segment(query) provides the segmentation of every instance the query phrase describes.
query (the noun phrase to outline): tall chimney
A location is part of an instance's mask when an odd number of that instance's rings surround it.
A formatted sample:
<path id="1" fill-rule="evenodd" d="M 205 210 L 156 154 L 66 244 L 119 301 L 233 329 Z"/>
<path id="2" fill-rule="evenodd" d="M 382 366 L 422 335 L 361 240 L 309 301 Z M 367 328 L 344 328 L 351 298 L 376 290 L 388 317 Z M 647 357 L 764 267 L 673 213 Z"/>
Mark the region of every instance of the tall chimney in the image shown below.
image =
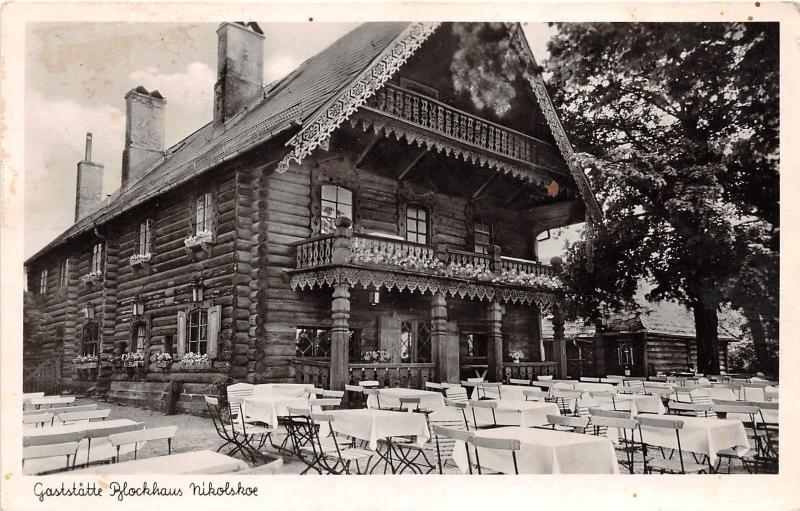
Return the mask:
<path id="1" fill-rule="evenodd" d="M 85 157 L 83 161 L 78 162 L 77 168 L 76 202 L 75 207 L 75 222 L 99 209 L 102 203 L 103 165 L 91 161 L 92 137 L 91 133 L 86 133 Z"/>
<path id="2" fill-rule="evenodd" d="M 218 37 L 218 77 L 214 91 L 214 131 L 223 128 L 226 120 L 237 113 L 261 95 L 263 87 L 263 33 L 256 22 L 247 23 L 241 22 L 229 23 L 221 23 L 217 31 Z"/>
<path id="3" fill-rule="evenodd" d="M 126 108 L 126 128 L 122 167 L 122 187 L 128 182 L 136 180 L 151 166 L 163 157 L 165 134 L 165 109 L 166 101 L 157 90 L 149 93 L 142 85 L 125 94 Z"/>

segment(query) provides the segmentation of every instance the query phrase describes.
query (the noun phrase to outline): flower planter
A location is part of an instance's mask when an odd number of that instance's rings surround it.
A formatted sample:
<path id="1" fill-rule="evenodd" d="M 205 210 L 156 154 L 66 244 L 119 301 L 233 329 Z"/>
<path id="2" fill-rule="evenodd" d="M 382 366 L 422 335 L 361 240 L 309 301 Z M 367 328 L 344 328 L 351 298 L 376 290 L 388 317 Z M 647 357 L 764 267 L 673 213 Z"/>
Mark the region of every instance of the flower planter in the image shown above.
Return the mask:
<path id="1" fill-rule="evenodd" d="M 137 269 L 150 269 L 150 262 L 152 258 L 152 254 L 147 254 L 135 254 L 130 257 L 129 264 L 132 268 Z"/>
<path id="2" fill-rule="evenodd" d="M 171 361 L 161 361 L 155 363 L 156 367 L 157 367 L 163 372 L 169 372 L 171 366 L 172 366 L 173 362 Z"/>
<path id="3" fill-rule="evenodd" d="M 75 363 L 75 368 L 81 370 L 96 369 L 98 366 L 98 362 L 83 362 L 81 363 Z"/>
<path id="4" fill-rule="evenodd" d="M 90 273 L 84 275 L 80 277 L 81 284 L 87 287 L 93 287 L 99 285 L 102 279 L 102 275 L 99 273 Z"/>
<path id="5" fill-rule="evenodd" d="M 137 360 L 133 361 L 128 361 L 124 362 L 124 366 L 127 368 L 131 368 L 142 367 L 144 366 L 144 361 L 142 360 Z"/>
<path id="6" fill-rule="evenodd" d="M 173 372 L 206 372 L 212 369 L 212 363 L 210 360 L 206 362 L 195 363 L 191 363 L 175 362 Z"/>

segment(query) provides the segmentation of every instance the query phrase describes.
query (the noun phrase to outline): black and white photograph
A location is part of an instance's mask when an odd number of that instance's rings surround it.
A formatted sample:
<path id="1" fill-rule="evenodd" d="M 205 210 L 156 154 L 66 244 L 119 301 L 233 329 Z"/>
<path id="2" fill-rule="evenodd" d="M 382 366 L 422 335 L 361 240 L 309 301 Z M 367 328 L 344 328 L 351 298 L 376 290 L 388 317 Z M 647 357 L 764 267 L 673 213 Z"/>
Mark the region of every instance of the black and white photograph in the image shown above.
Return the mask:
<path id="1" fill-rule="evenodd" d="M 411 492 L 406 508 L 446 509 L 443 487 L 514 488 L 529 494 L 585 479 L 588 491 L 641 484 L 649 505 L 672 510 L 670 485 L 689 484 L 710 499 L 680 508 L 792 509 L 800 500 L 785 478 L 792 473 L 792 396 L 797 390 L 792 310 L 797 261 L 787 248 L 796 183 L 787 182 L 786 156 L 798 134 L 786 134 L 797 105 L 797 38 L 798 13 L 787 4 L 696 4 L 709 12 L 694 21 L 688 2 L 679 13 L 636 15 L 587 16 L 577 5 L 536 14 L 535 4 L 505 11 L 408 10 L 389 19 L 372 5 L 362 21 L 353 6 L 299 9 L 292 20 L 277 19 L 268 4 L 179 17 L 43 15 L 4 9 L 3 82 L 9 84 L 10 18 L 20 64 L 2 98 L 20 116 L 4 127 L 3 178 L 3 486 L 18 482 L 19 502 L 3 489 L 3 508 L 140 505 L 150 496 L 169 509 L 185 506 L 178 497 L 214 496 L 202 505 L 271 508 L 263 495 L 294 487 L 296 509 L 325 509 L 323 485 L 348 485 L 361 495 L 347 509 L 401 508 L 365 488 Z M 737 499 L 736 489 L 783 487 L 761 502 Z M 636 504 L 637 490 L 619 499 L 617 509 Z M 495 494 L 492 507 L 519 504 Z"/>

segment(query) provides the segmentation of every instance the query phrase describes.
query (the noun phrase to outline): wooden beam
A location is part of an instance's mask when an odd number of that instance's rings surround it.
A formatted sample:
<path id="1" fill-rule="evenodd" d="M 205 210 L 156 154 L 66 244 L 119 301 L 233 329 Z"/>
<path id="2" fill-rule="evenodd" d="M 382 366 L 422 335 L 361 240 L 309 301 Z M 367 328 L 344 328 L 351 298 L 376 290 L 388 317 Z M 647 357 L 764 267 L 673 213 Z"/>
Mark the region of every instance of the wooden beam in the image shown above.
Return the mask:
<path id="1" fill-rule="evenodd" d="M 365 148 L 360 152 L 355 161 L 354 167 L 358 168 L 363 161 L 378 142 L 381 138 L 381 136 L 373 132 L 370 136 L 369 140 Z"/>
<path id="2" fill-rule="evenodd" d="M 496 178 L 499 174 L 499 172 L 494 172 L 472 195 L 471 199 L 477 199 L 482 193 L 486 191 Z"/>
<path id="3" fill-rule="evenodd" d="M 420 152 L 404 170 L 400 173 L 398 177 L 398 181 L 402 181 L 404 177 L 406 177 L 410 172 L 422 159 L 429 151 L 425 149 Z"/>

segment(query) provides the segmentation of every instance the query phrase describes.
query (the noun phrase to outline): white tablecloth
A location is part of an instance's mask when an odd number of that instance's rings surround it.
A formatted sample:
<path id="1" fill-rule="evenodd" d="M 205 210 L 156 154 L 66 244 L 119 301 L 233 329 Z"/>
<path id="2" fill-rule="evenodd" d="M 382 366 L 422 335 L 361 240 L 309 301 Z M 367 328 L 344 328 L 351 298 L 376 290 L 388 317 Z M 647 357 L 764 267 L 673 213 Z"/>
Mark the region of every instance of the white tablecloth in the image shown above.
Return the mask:
<path id="1" fill-rule="evenodd" d="M 709 455 L 712 464 L 716 463 L 718 450 L 735 447 L 748 447 L 749 443 L 745 429 L 740 421 L 700 417 L 678 416 L 669 416 L 683 421 L 684 425 L 680 432 L 681 447 L 685 451 Z M 674 430 L 668 429 L 659 429 L 642 426 L 642 433 L 644 442 L 651 445 L 673 448 L 677 448 L 677 438 Z"/>
<path id="2" fill-rule="evenodd" d="M 581 382 L 577 382 L 573 385 L 575 390 L 579 390 L 591 392 L 614 392 L 618 391 L 617 386 L 607 383 L 599 383 Z"/>
<path id="3" fill-rule="evenodd" d="M 348 409 L 325 412 L 335 417 L 330 426 L 335 432 L 368 441 L 370 449 L 376 450 L 378 439 L 383 439 L 394 436 L 416 436 L 417 445 L 422 445 L 431 437 L 424 414 L 418 413 L 370 409 Z"/>
<path id="4" fill-rule="evenodd" d="M 404 397 L 420 398 L 420 408 L 435 411 L 445 407 L 443 393 L 416 389 L 402 388 L 385 388 L 383 389 L 378 389 L 380 398 L 380 404 L 382 408 L 395 408 L 400 406 L 399 398 Z M 369 395 L 367 401 L 368 408 L 377 408 L 377 400 L 375 396 Z"/>
<path id="5" fill-rule="evenodd" d="M 633 417 L 640 413 L 665 414 L 666 410 L 660 398 L 656 396 L 652 396 L 637 394 L 619 394 L 614 399 L 602 397 L 588 398 L 584 398 L 580 400 L 579 404 L 584 407 L 588 408 L 597 406 L 602 409 L 607 410 L 630 411 Z"/>
<path id="6" fill-rule="evenodd" d="M 308 399 L 305 397 L 289 397 L 278 395 L 258 395 L 245 398 L 242 404 L 244 409 L 243 414 L 249 419 L 265 422 L 273 427 L 278 427 L 278 418 L 289 416 L 287 407 L 302 408 L 308 408 Z"/>
<path id="7" fill-rule="evenodd" d="M 248 468 L 247 464 L 243 461 L 223 454 L 208 450 L 202 450 L 128 461 L 114 464 L 96 466 L 71 472 L 68 474 L 79 474 L 94 473 L 99 475 L 126 474 L 201 474 L 205 475 L 214 474 L 221 474 L 240 471 Z"/>
<path id="8" fill-rule="evenodd" d="M 492 399 L 497 399 L 517 401 L 525 401 L 525 396 L 523 395 L 523 391 L 532 389 L 535 387 L 516 385 L 501 385 L 499 392 L 497 388 L 482 388 L 478 391 L 477 387 L 468 390 L 471 399 L 476 399 L 485 397 Z"/>
<path id="9" fill-rule="evenodd" d="M 270 383 L 272 384 L 258 384 L 253 386 L 253 395 L 256 397 L 303 397 L 307 396 L 306 388 L 313 386 L 308 384 Z"/>
<path id="10" fill-rule="evenodd" d="M 547 415 L 561 415 L 558 406 L 554 403 L 530 401 L 518 401 L 505 398 L 497 401 L 498 406 L 495 410 L 496 422 L 502 425 L 529 427 L 543 425 L 547 424 Z M 489 409 L 473 407 L 468 412 L 468 417 L 472 423 L 472 411 L 474 411 L 478 426 L 492 425 L 492 411 Z"/>
<path id="11" fill-rule="evenodd" d="M 517 453 L 518 473 L 537 474 L 619 474 L 619 468 L 613 445 L 608 438 L 582 434 L 533 428 L 508 427 L 477 431 L 475 435 L 493 438 L 513 438 L 521 441 L 521 448 Z M 481 466 L 506 473 L 514 474 L 513 460 L 510 451 L 501 451 L 482 448 L 478 450 Z M 463 474 L 468 471 L 466 453 L 462 442 L 456 442 L 453 451 L 453 459 Z M 475 462 L 474 451 L 471 460 Z"/>

